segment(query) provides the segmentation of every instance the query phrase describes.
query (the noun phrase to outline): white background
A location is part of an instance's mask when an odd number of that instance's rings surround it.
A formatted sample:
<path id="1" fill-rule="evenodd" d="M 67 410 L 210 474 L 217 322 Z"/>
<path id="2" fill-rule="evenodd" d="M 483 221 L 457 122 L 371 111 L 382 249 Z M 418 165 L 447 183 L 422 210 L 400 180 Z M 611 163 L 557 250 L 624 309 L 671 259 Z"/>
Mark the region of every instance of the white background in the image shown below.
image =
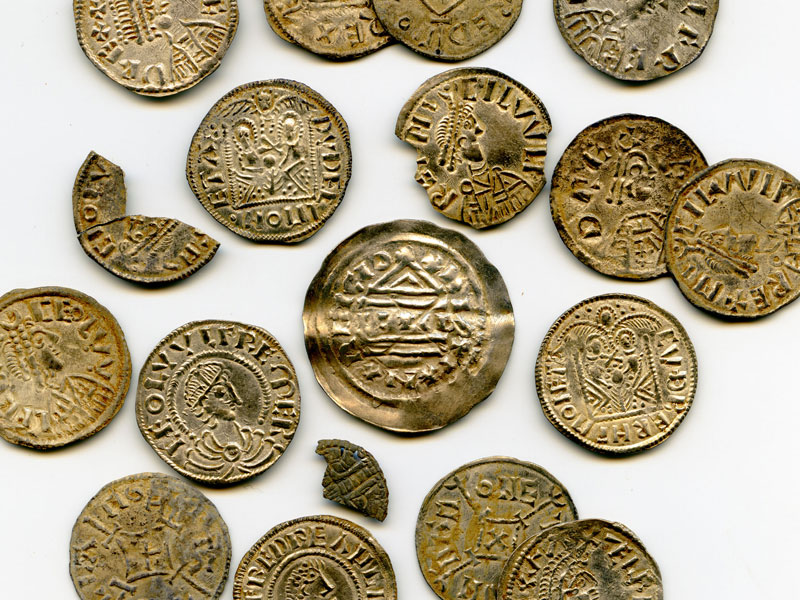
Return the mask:
<path id="1" fill-rule="evenodd" d="M 351 519 L 371 530 L 393 560 L 401 599 L 436 600 L 417 567 L 413 537 L 417 510 L 436 480 L 465 462 L 489 455 L 510 455 L 545 466 L 569 489 L 581 516 L 619 520 L 635 530 L 661 567 L 666 599 L 723 598 L 730 600 L 785 598 L 795 576 L 795 542 L 800 535 L 797 366 L 800 302 L 758 322 L 735 324 L 720 321 L 690 306 L 669 277 L 646 283 L 628 283 L 604 277 L 583 266 L 563 245 L 550 219 L 547 187 L 528 210 L 492 231 L 474 232 L 437 215 L 414 180 L 415 152 L 392 136 L 397 113 L 418 84 L 451 66 L 427 60 L 398 45 L 353 62 L 334 64 L 281 41 L 268 27 L 259 0 L 240 0 L 240 28 L 219 70 L 195 88 L 164 101 L 137 97 L 103 76 L 84 56 L 75 37 L 71 1 L 3 2 L 4 33 L 0 40 L 2 96 L 0 288 L 64 285 L 89 293 L 115 314 L 127 336 L 133 363 L 133 382 L 150 349 L 168 332 L 191 319 L 234 319 L 265 327 L 281 342 L 299 373 L 303 415 L 294 441 L 273 468 L 249 482 L 226 490 L 205 490 L 229 524 L 233 546 L 232 572 L 248 548 L 272 526 L 294 517 L 325 512 Z M 516 338 L 509 364 L 494 394 L 461 420 L 434 434 L 402 438 L 365 424 L 341 411 L 317 386 L 303 348 L 301 313 L 306 288 L 327 252 L 361 226 L 398 218 L 419 218 L 457 229 L 475 241 L 503 274 L 515 308 Z M 704 55 L 692 67 L 645 86 L 626 86 L 591 69 L 568 48 L 555 26 L 550 0 L 525 0 L 521 18 L 505 39 L 485 53 L 461 64 L 497 68 L 531 88 L 545 103 L 553 122 L 546 168 L 549 175 L 567 144 L 584 126 L 615 113 L 636 112 L 661 117 L 686 130 L 712 163 L 730 157 L 759 157 L 800 175 L 796 30 L 800 7 L 794 0 L 723 0 L 713 37 Z M 295 248 L 250 243 L 219 225 L 193 197 L 183 174 L 191 136 L 211 105 L 233 87 L 250 81 L 277 77 L 297 79 L 313 87 L 338 108 L 350 126 L 354 173 L 342 205 L 319 233 Z M 694 408 L 667 443 L 634 458 L 611 459 L 595 456 L 562 437 L 543 417 L 534 389 L 533 366 L 543 335 L 562 311 L 588 296 L 623 291 L 647 297 L 677 316 L 689 332 L 698 354 L 700 377 Z M 134 417 L 135 382 L 120 413 L 107 428 L 86 442 L 46 454 L 0 442 L 0 599 L 76 598 L 68 572 L 68 543 L 72 524 L 84 505 L 105 482 L 140 471 L 172 473 L 140 436 Z M 83 253 L 74 234 L 70 193 L 79 166 L 92 148 L 125 169 L 129 213 L 178 218 L 214 236 L 223 246 L 210 264 L 184 282 L 158 291 L 138 288 L 107 273 Z M 322 437 L 341 437 L 365 446 L 381 461 L 391 490 L 389 517 L 381 524 L 322 499 L 320 483 L 326 463 L 313 450 Z M 222 598 L 231 598 L 230 579 Z"/>

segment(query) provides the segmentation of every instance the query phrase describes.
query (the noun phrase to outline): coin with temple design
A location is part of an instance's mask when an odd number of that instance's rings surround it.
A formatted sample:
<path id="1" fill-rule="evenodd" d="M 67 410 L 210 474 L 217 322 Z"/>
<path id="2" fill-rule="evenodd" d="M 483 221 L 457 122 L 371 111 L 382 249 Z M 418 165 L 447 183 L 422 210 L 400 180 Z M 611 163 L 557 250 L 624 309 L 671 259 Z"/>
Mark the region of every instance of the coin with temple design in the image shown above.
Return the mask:
<path id="1" fill-rule="evenodd" d="M 140 373 L 136 403 L 137 420 L 142 434 L 160 457 L 181 474 L 204 484 L 219 486 L 232 484 L 262 473 L 280 457 L 292 439 L 299 420 L 300 404 L 298 385 L 293 366 L 277 341 L 266 331 L 258 327 L 227 321 L 198 321 L 181 326 L 163 339 L 151 353 Z"/>

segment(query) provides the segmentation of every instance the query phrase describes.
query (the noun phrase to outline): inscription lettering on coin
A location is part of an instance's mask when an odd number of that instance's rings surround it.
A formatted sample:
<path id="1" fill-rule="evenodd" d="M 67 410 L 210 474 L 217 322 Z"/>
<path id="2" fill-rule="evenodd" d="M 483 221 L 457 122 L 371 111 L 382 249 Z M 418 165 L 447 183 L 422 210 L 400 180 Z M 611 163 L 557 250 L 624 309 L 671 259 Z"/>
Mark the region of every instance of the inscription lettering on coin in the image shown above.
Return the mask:
<path id="1" fill-rule="evenodd" d="M 678 193 L 667 227 L 667 264 L 684 295 L 694 304 L 706 310 L 731 318 L 755 318 L 769 314 L 797 298 L 800 293 L 800 183 L 794 176 L 771 164 L 754 160 L 728 160 L 713 166 L 696 176 Z"/>
<path id="2" fill-rule="evenodd" d="M 78 172 L 73 191 L 73 210 L 76 229 L 81 246 L 90 257 L 113 274 L 130 281 L 145 284 L 161 284 L 186 278 L 212 260 L 220 243 L 191 226 L 174 219 L 148 217 L 140 215 L 126 216 L 126 191 L 122 169 L 92 151 Z"/>
<path id="3" fill-rule="evenodd" d="M 129 353 L 123 333 L 114 317 L 91 297 L 71 289 L 55 287 L 45 287 L 25 290 L 15 290 L 0 298 L 0 435 L 9 442 L 38 449 L 56 448 L 91 436 L 107 425 L 122 406 L 129 387 L 131 368 Z"/>
<path id="4" fill-rule="evenodd" d="M 287 80 L 272 80 L 247 84 L 234 89 L 214 105 L 199 127 L 192 141 L 187 162 L 187 177 L 193 192 L 207 210 L 221 223 L 239 235 L 260 242 L 300 242 L 315 233 L 333 213 L 341 201 L 350 177 L 351 159 L 348 128 L 338 112 L 317 93 L 301 83 Z"/>
<path id="5" fill-rule="evenodd" d="M 632 81 L 647 81 L 668 75 L 688 65 L 698 58 L 705 48 L 712 33 L 720 0 L 554 0 L 555 17 L 562 35 L 574 51 L 593 67 L 618 79 Z"/>
<path id="6" fill-rule="evenodd" d="M 393 431 L 427 431 L 437 429 L 464 415 L 493 390 L 505 366 L 513 338 L 513 315 L 504 282 L 477 247 L 459 234 L 421 221 L 397 221 L 364 228 L 340 244 L 327 258 L 307 291 L 304 315 L 306 346 L 319 383 L 341 408 L 366 421 Z"/>
<path id="7" fill-rule="evenodd" d="M 193 86 L 210 74 L 218 67 L 234 36 L 238 25 L 238 8 L 236 0 L 73 0 L 74 16 L 80 45 L 94 65 L 114 81 L 139 94 L 153 96 L 165 96 L 177 93 Z"/>
<path id="8" fill-rule="evenodd" d="M 297 381 L 293 366 L 276 340 L 266 331 L 257 327 L 229 321 L 199 321 L 184 325 L 166 336 L 150 354 L 139 376 L 136 404 L 137 421 L 144 437 L 162 459 L 184 476 L 209 485 L 226 485 L 238 482 L 263 472 L 279 458 L 293 437 L 300 416 L 300 399 Z"/>
<path id="9" fill-rule="evenodd" d="M 603 120 L 584 129 L 569 145 L 555 169 L 551 191 L 551 211 L 555 225 L 565 244 L 581 261 L 601 273 L 628 279 L 649 279 L 666 273 L 664 253 L 665 224 L 676 193 L 692 175 L 708 167 L 702 153 L 685 133 L 666 122 L 656 118 L 637 115 L 620 115 Z"/>
<path id="10" fill-rule="evenodd" d="M 231 556 L 231 545 L 227 527 L 213 504 L 196 489 L 176 478 L 154 473 L 142 473 L 114 481 L 103 487 L 82 511 L 73 528 L 70 546 L 70 575 L 81 600 L 137 600 L 147 598 L 214 600 L 220 596 L 227 578 Z"/>
<path id="11" fill-rule="evenodd" d="M 547 136 L 551 129 L 548 113 L 538 97 L 519 83 L 496 70 L 468 68 L 448 71 L 425 82 L 405 105 L 398 118 L 395 133 L 402 140 L 416 148 L 418 156 L 415 180 L 425 188 L 434 207 L 444 215 L 479 229 L 503 223 L 527 207 L 540 192 L 545 182 L 544 168 Z"/>
<path id="12" fill-rule="evenodd" d="M 416 547 L 419 564 L 425 579 L 437 595 L 444 600 L 478 599 L 495 600 L 498 581 L 504 565 L 518 545 L 546 528 L 577 519 L 577 512 L 568 493 L 556 479 L 541 467 L 511 458 L 495 457 L 472 462 L 461 467 L 440 480 L 429 493 L 421 507 L 416 527 Z"/>
<path id="13" fill-rule="evenodd" d="M 299 600 L 397 600 L 397 590 L 394 572 L 388 555 L 367 530 L 347 520 L 326 516 L 311 516 L 297 519 L 280 524 L 269 531 L 253 546 L 241 561 L 235 575 L 233 590 L 233 600 L 245 600 L 259 598 Z"/>
<path id="14" fill-rule="evenodd" d="M 627 528 L 615 523 L 593 519 L 562 524 L 548 529 L 528 540 L 517 549 L 504 568 L 498 591 L 499 600 L 526 600 L 532 598 L 552 600 L 582 599 L 593 600 L 615 599 L 624 600 L 663 600 L 663 588 L 659 568 L 642 544 Z"/>
<path id="15" fill-rule="evenodd" d="M 479 0 L 409 0 L 401 2 L 394 0 L 373 0 L 377 16 L 392 36 L 413 50 L 427 57 L 447 61 L 458 61 L 477 55 L 497 43 L 513 26 L 520 14 L 523 0 L 501 0 L 486 3 Z"/>
<path id="16" fill-rule="evenodd" d="M 589 449 L 611 455 L 624 455 L 648 449 L 664 441 L 680 425 L 691 406 L 697 385 L 697 364 L 694 350 L 686 331 L 674 317 L 648 300 L 624 294 L 609 294 L 588 299 L 571 308 L 559 318 L 546 335 L 536 363 L 536 388 L 544 413 L 553 425 L 567 437 Z"/>

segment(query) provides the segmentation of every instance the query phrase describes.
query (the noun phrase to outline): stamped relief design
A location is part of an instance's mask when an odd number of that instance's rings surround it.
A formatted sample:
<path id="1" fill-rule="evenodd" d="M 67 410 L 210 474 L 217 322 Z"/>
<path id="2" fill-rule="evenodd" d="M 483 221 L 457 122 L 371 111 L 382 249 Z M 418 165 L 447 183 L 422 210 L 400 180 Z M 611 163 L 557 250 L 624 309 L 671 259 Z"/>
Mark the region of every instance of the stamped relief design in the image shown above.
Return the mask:
<path id="1" fill-rule="evenodd" d="M 14 290 L 0 298 L 0 436 L 9 442 L 42 450 L 59 447 L 91 436 L 107 425 L 122 406 L 129 387 L 131 368 L 129 353 L 123 333 L 114 317 L 91 297 L 71 289 L 54 287 L 46 287 L 24 290 Z"/>
<path id="2" fill-rule="evenodd" d="M 667 264 L 684 295 L 697 306 L 726 317 L 741 319 L 749 319 L 767 315 L 796 299 L 800 291 L 800 181 L 782 169 L 762 161 L 737 159 L 718 163 L 695 177 L 679 192 L 667 226 Z"/>
<path id="3" fill-rule="evenodd" d="M 197 490 L 177 478 L 154 473 L 142 473 L 114 481 L 103 487 L 82 511 L 73 528 L 70 546 L 70 575 L 81 600 L 137 600 L 145 598 L 163 598 L 187 600 L 214 600 L 220 596 L 227 578 L 231 556 L 231 544 L 227 527 L 213 504 Z"/>
<path id="4" fill-rule="evenodd" d="M 177 93 L 195 85 L 218 67 L 234 36 L 238 23 L 238 8 L 236 0 L 72 0 L 79 44 L 95 66 L 116 82 L 139 94 L 153 96 L 165 96 Z"/>
<path id="5" fill-rule="evenodd" d="M 91 152 L 80 169 L 73 190 L 73 211 L 76 229 L 81 246 L 90 257 L 114 275 L 140 284 L 162 284 L 186 278 L 209 262 L 214 256 L 219 246 L 218 242 L 196 229 L 175 219 L 147 217 L 140 215 L 126 216 L 126 191 L 122 169 L 96 153 Z"/>
<path id="6" fill-rule="evenodd" d="M 247 84 L 234 89 L 215 104 L 206 116 L 194 136 L 187 161 L 187 177 L 193 192 L 207 210 L 221 223 L 237 234 L 255 241 L 292 243 L 302 241 L 317 231 L 338 207 L 350 178 L 351 160 L 348 128 L 338 112 L 317 93 L 301 83 L 285 80 L 272 80 Z"/>
<path id="7" fill-rule="evenodd" d="M 434 207 L 445 216 L 479 229 L 503 223 L 518 214 L 534 200 L 545 184 L 544 168 L 547 136 L 551 129 L 548 113 L 538 97 L 524 86 L 500 72 L 489 69 L 464 68 L 448 71 L 425 82 L 405 105 L 398 118 L 395 134 L 418 150 L 416 181 L 425 188 Z"/>
<path id="8" fill-rule="evenodd" d="M 574 51 L 596 69 L 621 80 L 636 81 L 647 81 L 668 75 L 688 65 L 698 58 L 705 48 L 712 33 L 720 0 L 554 0 L 555 17 L 563 37 Z"/>
<path id="9" fill-rule="evenodd" d="M 419 564 L 426 581 L 442 600 L 495 600 L 498 581 L 504 565 L 518 545 L 546 528 L 577 519 L 577 512 L 568 493 L 556 479 L 541 467 L 511 458 L 495 457 L 469 463 L 449 474 L 435 485 L 422 504 L 416 527 L 416 547 Z"/>
<path id="10" fill-rule="evenodd" d="M 229 321 L 198 321 L 182 326 L 165 337 L 151 353 L 140 373 L 136 401 L 137 422 L 144 437 L 162 459 L 184 476 L 209 485 L 226 485 L 238 482 L 263 472 L 278 459 L 291 441 L 299 421 L 300 401 L 297 379 L 292 364 L 276 340 L 266 331 L 257 327 Z"/>
<path id="11" fill-rule="evenodd" d="M 601 273 L 627 279 L 649 279 L 666 273 L 664 250 L 665 226 L 676 192 L 695 174 L 706 168 L 707 164 L 701 152 L 685 133 L 666 122 L 656 118 L 637 115 L 620 115 L 603 120 L 584 129 L 569 145 L 555 169 L 551 191 L 551 210 L 554 222 L 563 241 L 581 261 Z"/>
<path id="12" fill-rule="evenodd" d="M 269 531 L 253 546 L 241 561 L 235 575 L 233 590 L 233 600 L 265 599 L 301 600 L 397 600 L 397 589 L 394 572 L 388 555 L 368 531 L 349 521 L 327 516 L 312 516 L 297 519 L 280 524 Z"/>
<path id="13" fill-rule="evenodd" d="M 342 408 L 371 423 L 396 431 L 424 431 L 438 428 L 459 417 L 490 393 L 503 371 L 513 337 L 513 317 L 505 286 L 497 273 L 473 244 L 459 234 L 418 221 L 399 221 L 365 228 L 344 241 L 326 260 L 307 293 L 304 314 L 307 348 L 319 382 Z"/>
<path id="14" fill-rule="evenodd" d="M 542 345 L 536 364 L 536 387 L 544 413 L 554 426 L 571 439 L 591 450 L 611 455 L 624 455 L 648 449 L 664 441 L 681 423 L 691 406 L 697 385 L 697 364 L 694 349 L 685 330 L 673 316 L 649 301 L 631 295 L 611 294 L 587 299 L 564 313 L 550 329 Z"/>

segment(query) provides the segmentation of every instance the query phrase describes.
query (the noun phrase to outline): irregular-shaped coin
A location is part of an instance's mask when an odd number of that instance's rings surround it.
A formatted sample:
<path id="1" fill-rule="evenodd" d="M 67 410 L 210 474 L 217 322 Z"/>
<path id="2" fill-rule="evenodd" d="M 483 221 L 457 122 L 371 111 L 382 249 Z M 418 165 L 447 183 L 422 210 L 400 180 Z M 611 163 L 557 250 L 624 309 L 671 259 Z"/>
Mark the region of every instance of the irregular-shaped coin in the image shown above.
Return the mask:
<path id="1" fill-rule="evenodd" d="M 511 28 L 519 16 L 523 0 L 500 0 L 491 4 L 480 0 L 405 0 L 401 2 L 394 0 L 373 0 L 375 11 L 379 19 L 392 36 L 413 50 L 430 58 L 446 61 L 458 61 L 477 55 L 497 43 Z"/>
<path id="2" fill-rule="evenodd" d="M 572 49 L 594 68 L 620 80 L 633 81 L 648 81 L 668 75 L 688 65 L 698 58 L 705 48 L 712 33 L 720 0 L 697 0 L 676 2 L 664 0 L 554 0 L 555 18 L 562 35 Z"/>
<path id="3" fill-rule="evenodd" d="M 154 473 L 140 473 L 108 483 L 87 504 L 74 525 L 70 545 L 70 575 L 81 600 L 95 600 L 101 598 L 127 600 L 135 598 L 213 600 L 220 596 L 227 578 L 231 557 L 231 543 L 227 527 L 213 504 L 199 491 L 175 477 Z"/>
<path id="4" fill-rule="evenodd" d="M 182 475 L 208 485 L 230 485 L 263 472 L 280 457 L 292 439 L 300 417 L 300 399 L 297 380 L 292 364 L 277 341 L 263 328 L 227 321 L 199 321 L 186 324 L 167 335 L 152 351 L 140 372 L 136 402 L 137 421 L 143 436 L 161 458 Z"/>
<path id="5" fill-rule="evenodd" d="M 73 212 L 76 230 L 81 247 L 93 260 L 118 277 L 141 284 L 162 284 L 186 278 L 212 260 L 220 243 L 191 226 L 174 219 L 145 217 L 140 215 L 126 216 L 126 193 L 123 169 L 92 151 L 79 170 L 73 189 Z"/>
<path id="6" fill-rule="evenodd" d="M 97 68 L 117 83 L 136 93 L 149 96 L 168 96 L 192 87 L 217 69 L 235 34 L 238 24 L 238 8 L 236 0 L 72 0 L 79 44 L 87 56 Z"/>
<path id="7" fill-rule="evenodd" d="M 698 307 L 728 318 L 751 319 L 767 315 L 795 300 L 800 292 L 800 181 L 779 167 L 757 160 L 735 159 L 719 163 L 696 175 L 678 194 L 667 224 L 666 257 L 668 267 L 684 295 Z"/>
<path id="8" fill-rule="evenodd" d="M 514 318 L 507 290 L 499 273 L 474 244 L 459 233 L 421 221 L 402 220 L 365 227 L 345 240 L 328 255 L 308 289 L 303 314 L 306 348 L 318 382 L 342 409 L 374 425 L 396 432 L 423 432 L 438 429 L 459 418 L 491 393 L 503 371 L 513 344 Z"/>
<path id="9" fill-rule="evenodd" d="M 546 151 L 546 139 L 551 129 L 549 115 L 538 97 L 526 87 L 502 73 L 488 68 L 462 68 L 448 71 L 430 79 L 420 86 L 403 108 L 396 123 L 395 136 L 416 148 L 418 156 L 415 180 L 425 188 L 435 209 L 446 216 L 479 229 L 503 223 L 522 211 L 534 200 L 545 184 L 544 166 Z"/>
<path id="10" fill-rule="evenodd" d="M 121 408 L 128 390 L 131 372 L 130 357 L 122 330 L 109 311 L 87 295 L 72 289 L 56 287 L 42 287 L 9 292 L 0 299 L 0 371 L 3 375 L 0 391 L 0 435 L 9 442 L 42 450 L 56 448 L 91 436 L 107 425 Z"/>
<path id="11" fill-rule="evenodd" d="M 298 45 L 314 53 L 329 59 L 340 60 L 354 59 L 378 50 L 393 41 L 377 17 L 374 10 L 372 0 L 327 0 L 323 2 L 312 0 L 264 0 L 264 7 L 269 24 L 276 33 L 285 40 Z"/>
<path id="12" fill-rule="evenodd" d="M 323 497 L 353 509 L 383 522 L 387 515 L 389 494 L 385 478 L 380 466 L 374 456 L 363 448 L 345 440 L 330 439 L 319 441 L 315 452 L 324 457 L 328 464 L 322 482 L 324 490 Z"/>
<path id="13" fill-rule="evenodd" d="M 309 516 L 282 523 L 269 531 L 244 556 L 235 574 L 233 590 L 233 600 L 247 600 L 251 598 L 278 599 L 292 599 L 321 598 L 343 600 L 397 600 L 397 589 L 394 572 L 388 555 L 367 530 L 347 520 L 329 516 Z"/>
<path id="14" fill-rule="evenodd" d="M 658 118 L 627 114 L 608 118 L 587 127 L 572 141 L 562 156 L 554 172 L 550 200 L 553 219 L 561 238 L 574 255 L 588 266 L 604 274 L 627 279 L 644 280 L 666 274 L 664 251 L 665 225 L 677 191 L 696 173 L 708 167 L 705 158 L 691 139 L 681 130 Z"/>
<path id="15" fill-rule="evenodd" d="M 214 218 L 238 235 L 259 242 L 292 243 L 302 241 L 316 232 L 333 213 L 342 200 L 351 172 L 349 132 L 340 114 L 319 94 L 302 83 L 277 79 L 247 84 L 234 89 L 215 104 L 203 120 L 193 138 L 187 161 L 187 177 L 193 193 Z"/>
<path id="16" fill-rule="evenodd" d="M 619 524 L 596 519 L 571 522 L 551 527 L 519 546 L 504 567 L 497 594 L 499 600 L 556 599 L 663 600 L 663 591 L 660 570 L 639 539 L 627 528 Z"/>
<path id="17" fill-rule="evenodd" d="M 505 457 L 490 457 L 467 464 L 450 473 L 435 485 L 423 502 L 416 525 L 416 547 L 419 564 L 426 581 L 442 600 L 458 600 L 468 595 L 485 600 L 495 600 L 496 587 L 505 563 L 520 544 L 546 528 L 577 519 L 577 512 L 567 491 L 552 475 L 537 465 Z"/>
<path id="18" fill-rule="evenodd" d="M 545 415 L 562 434 L 585 447 L 600 453 L 619 456 L 646 450 L 663 442 L 681 424 L 692 404 L 697 384 L 697 362 L 693 346 L 685 330 L 675 317 L 648 300 L 627 294 L 609 294 L 588 299 L 567 310 L 551 327 L 542 344 L 536 363 L 536 388 Z"/>

